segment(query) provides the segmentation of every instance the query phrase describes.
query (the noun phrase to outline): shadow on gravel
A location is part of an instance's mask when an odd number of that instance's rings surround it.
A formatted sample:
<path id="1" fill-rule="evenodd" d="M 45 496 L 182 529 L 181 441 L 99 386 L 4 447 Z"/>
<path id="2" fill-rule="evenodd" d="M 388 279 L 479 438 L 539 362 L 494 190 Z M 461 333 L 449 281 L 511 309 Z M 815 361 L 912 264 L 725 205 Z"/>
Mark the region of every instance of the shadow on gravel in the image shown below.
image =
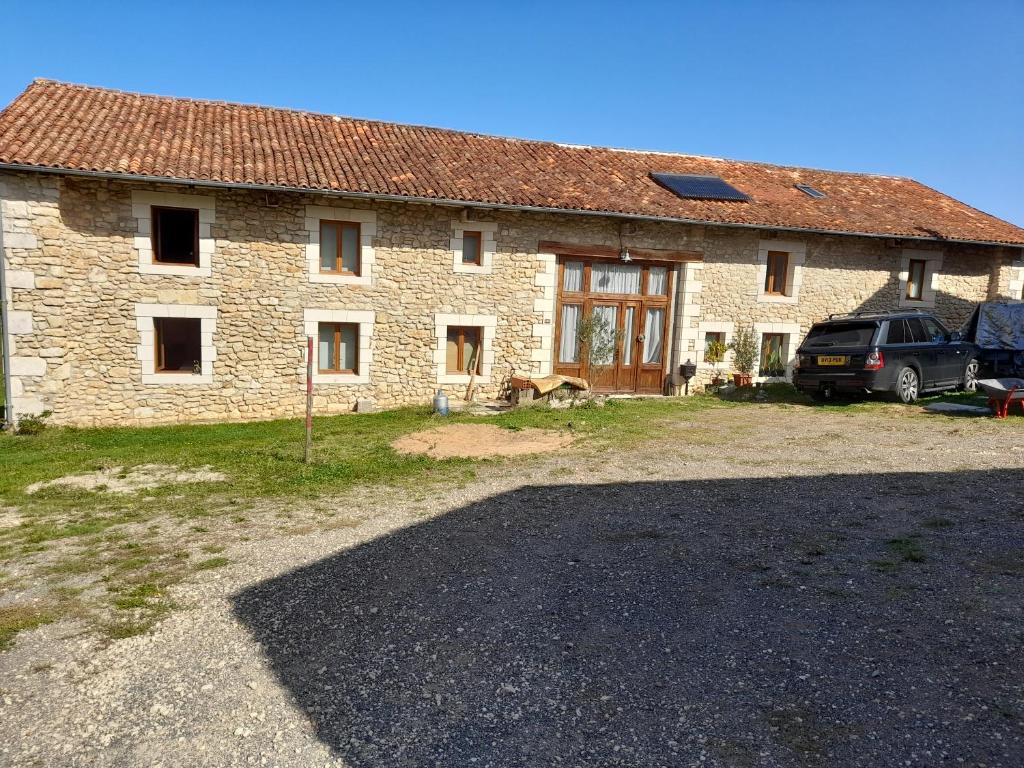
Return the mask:
<path id="1" fill-rule="evenodd" d="M 316 725 L 319 737 L 351 766 L 675 766 L 866 765 L 1020 765 L 1024 754 L 1024 531 L 1024 471 L 874 474 L 707 481 L 527 487 L 475 503 L 247 589 L 235 597 L 235 611 L 261 644 L 280 680 Z"/>

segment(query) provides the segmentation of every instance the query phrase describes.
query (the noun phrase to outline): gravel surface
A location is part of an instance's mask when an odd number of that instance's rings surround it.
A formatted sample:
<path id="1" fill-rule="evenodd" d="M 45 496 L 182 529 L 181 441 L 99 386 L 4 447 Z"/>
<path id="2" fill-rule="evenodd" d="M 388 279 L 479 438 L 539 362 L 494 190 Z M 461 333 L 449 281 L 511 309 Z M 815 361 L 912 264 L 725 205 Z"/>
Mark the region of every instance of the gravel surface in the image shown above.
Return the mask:
<path id="1" fill-rule="evenodd" d="M 232 547 L 234 565 L 175 588 L 173 597 L 184 606 L 147 635 L 104 644 L 69 621 L 25 633 L 0 660 L 0 765 L 97 766 L 679 766 L 1022 766 L 1024 760 L 1024 441 L 1018 425 L 892 410 L 848 413 L 776 405 L 716 410 L 648 445 L 600 453 L 576 446 L 567 454 L 489 465 L 474 482 L 420 503 L 399 492 L 370 489 L 336 500 L 360 525 L 302 536 L 280 537 Z"/>

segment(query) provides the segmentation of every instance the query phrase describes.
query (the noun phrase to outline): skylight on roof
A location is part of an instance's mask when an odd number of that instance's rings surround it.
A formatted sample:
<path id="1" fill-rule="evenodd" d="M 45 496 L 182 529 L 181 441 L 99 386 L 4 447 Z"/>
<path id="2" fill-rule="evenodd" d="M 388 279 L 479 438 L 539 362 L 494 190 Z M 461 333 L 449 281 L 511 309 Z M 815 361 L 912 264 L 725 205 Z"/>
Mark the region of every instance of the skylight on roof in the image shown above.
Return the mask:
<path id="1" fill-rule="evenodd" d="M 717 176 L 705 175 L 689 175 L 651 172 L 650 176 L 653 180 L 678 196 L 685 199 L 698 199 L 732 201 L 750 201 L 749 197 Z"/>
<path id="2" fill-rule="evenodd" d="M 798 183 L 794 186 L 802 192 L 815 199 L 825 198 L 826 194 L 807 184 Z"/>

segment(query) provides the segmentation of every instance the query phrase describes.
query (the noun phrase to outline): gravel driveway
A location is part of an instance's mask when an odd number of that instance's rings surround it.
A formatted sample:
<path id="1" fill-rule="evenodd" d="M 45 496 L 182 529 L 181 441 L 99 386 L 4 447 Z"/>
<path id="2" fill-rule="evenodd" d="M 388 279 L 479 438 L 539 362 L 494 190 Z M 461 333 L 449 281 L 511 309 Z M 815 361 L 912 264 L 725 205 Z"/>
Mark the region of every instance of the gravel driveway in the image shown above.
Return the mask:
<path id="1" fill-rule="evenodd" d="M 337 501 L 362 522 L 356 527 L 245 544 L 230 553 L 239 565 L 177 588 L 174 598 L 191 608 L 174 614 L 150 634 L 106 645 L 67 622 L 27 633 L 0 660 L 0 763 L 7 765 L 542 766 L 936 766 L 1019 766 L 1024 764 L 1024 434 L 1004 423 L 912 415 L 910 410 L 845 413 L 793 407 L 751 406 L 720 411 L 641 448 L 596 454 L 579 447 L 568 455 L 490 466 L 470 485 L 440 493 L 427 505 L 373 489 Z"/>

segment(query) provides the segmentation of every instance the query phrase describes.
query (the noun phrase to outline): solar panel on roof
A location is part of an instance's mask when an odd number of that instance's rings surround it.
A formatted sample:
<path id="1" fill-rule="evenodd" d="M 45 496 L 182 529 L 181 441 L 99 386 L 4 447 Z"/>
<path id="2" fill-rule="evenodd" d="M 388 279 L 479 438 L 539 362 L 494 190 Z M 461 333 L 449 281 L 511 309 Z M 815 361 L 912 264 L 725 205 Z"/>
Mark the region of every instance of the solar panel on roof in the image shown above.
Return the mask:
<path id="1" fill-rule="evenodd" d="M 826 197 L 825 193 L 824 193 L 809 185 L 799 183 L 794 186 L 802 192 L 813 198 L 818 199 Z"/>
<path id="2" fill-rule="evenodd" d="M 750 197 L 741 192 L 717 176 L 701 175 L 688 175 L 652 172 L 650 175 L 653 180 L 681 198 L 734 201 L 749 201 Z"/>

